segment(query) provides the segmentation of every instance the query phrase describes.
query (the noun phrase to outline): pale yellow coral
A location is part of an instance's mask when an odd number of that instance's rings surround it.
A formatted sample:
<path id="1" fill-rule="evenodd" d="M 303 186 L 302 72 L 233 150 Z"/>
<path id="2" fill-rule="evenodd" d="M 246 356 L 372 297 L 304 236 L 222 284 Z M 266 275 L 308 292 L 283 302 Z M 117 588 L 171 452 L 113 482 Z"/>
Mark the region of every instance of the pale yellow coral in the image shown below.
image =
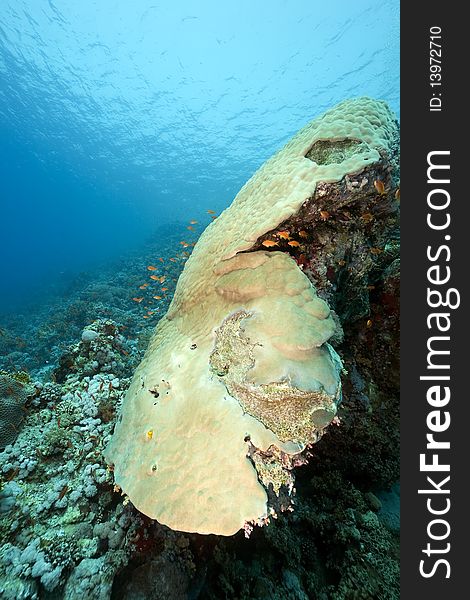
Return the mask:
<path id="1" fill-rule="evenodd" d="M 262 452 L 273 446 L 291 455 L 302 451 L 334 417 L 340 394 L 341 361 L 327 342 L 336 329 L 328 308 L 292 258 L 280 252 L 249 251 L 259 237 L 296 213 L 307 199 L 312 197 L 318 182 L 335 182 L 379 160 L 381 150 L 386 151 L 395 133 L 394 119 L 384 103 L 364 98 L 344 102 L 306 126 L 287 145 L 261 167 L 239 193 L 233 202 L 203 233 L 180 278 L 169 311 L 159 323 L 142 363 L 137 369 L 123 404 L 122 415 L 105 455 L 114 464 L 115 480 L 139 510 L 176 530 L 231 535 L 247 523 L 267 517 L 267 494 L 247 453 L 247 440 Z"/>

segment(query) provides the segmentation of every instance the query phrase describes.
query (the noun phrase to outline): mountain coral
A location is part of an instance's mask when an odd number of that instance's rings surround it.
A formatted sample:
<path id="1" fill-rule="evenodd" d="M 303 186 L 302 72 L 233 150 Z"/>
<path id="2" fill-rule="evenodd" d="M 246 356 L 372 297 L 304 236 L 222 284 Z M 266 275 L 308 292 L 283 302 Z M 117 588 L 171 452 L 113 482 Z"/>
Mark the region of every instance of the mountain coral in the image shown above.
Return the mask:
<path id="1" fill-rule="evenodd" d="M 334 198 L 343 207 L 352 198 L 369 195 L 377 205 L 377 191 L 372 182 L 385 175 L 384 190 L 390 188 L 397 124 L 385 104 L 362 97 L 339 105 L 302 129 L 244 185 L 232 204 L 202 234 L 185 266 L 166 316 L 159 323 L 146 354 L 135 375 L 123 403 L 123 412 L 105 456 L 113 464 L 116 482 L 141 512 L 176 530 L 231 535 L 249 523 L 265 523 L 272 509 L 265 485 L 269 478 L 259 473 L 251 456 L 296 457 L 319 439 L 335 415 L 341 396 L 341 361 L 329 341 L 342 338 L 338 320 L 325 301 L 334 298 L 329 256 L 322 255 L 323 264 L 313 263 L 306 246 L 323 242 L 316 234 L 317 222 L 328 228 L 333 212 L 326 204 L 331 185 L 345 190 Z M 276 474 L 272 487 L 282 493 L 283 482 L 292 487 L 290 473 L 292 462 L 288 457 L 276 470 L 271 461 L 269 471 Z M 368 252 L 362 275 L 370 271 L 382 249 L 372 248 L 378 252 Z M 286 223 L 298 224 L 294 240 Z M 377 209 L 388 210 L 385 193 Z M 310 265 L 318 270 L 309 277 L 303 270 Z M 297 217 L 308 207 L 303 221 Z M 148 430 L 156 433 L 149 439 Z"/>

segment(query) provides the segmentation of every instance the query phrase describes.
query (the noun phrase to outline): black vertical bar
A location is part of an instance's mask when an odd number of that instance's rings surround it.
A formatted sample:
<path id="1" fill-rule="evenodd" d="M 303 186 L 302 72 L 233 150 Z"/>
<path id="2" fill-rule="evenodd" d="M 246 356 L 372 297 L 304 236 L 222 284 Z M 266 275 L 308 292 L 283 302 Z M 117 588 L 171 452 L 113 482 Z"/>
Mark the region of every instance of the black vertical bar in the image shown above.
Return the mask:
<path id="1" fill-rule="evenodd" d="M 465 178 L 470 173 L 468 144 L 469 128 L 464 89 L 468 88 L 468 42 L 470 35 L 458 3 L 431 0 L 425 3 L 403 2 L 401 6 L 401 126 L 402 172 L 401 179 L 402 273 L 401 286 L 402 314 L 401 320 L 402 342 L 401 423 L 402 430 L 401 565 L 403 598 L 459 599 L 470 595 L 467 589 L 469 517 L 465 510 L 470 503 L 469 483 L 470 479 L 470 422 L 469 416 L 470 395 L 466 381 L 470 372 L 468 340 L 469 328 L 467 311 L 470 231 L 467 219 L 470 200 Z M 461 300 L 458 308 L 439 306 L 439 292 L 453 307 Z M 450 168 L 432 168 L 428 174 L 429 162 Z M 429 349 L 447 351 L 451 354 L 431 354 Z M 427 470 L 434 459 L 437 470 Z M 419 379 L 439 376 L 450 379 Z M 445 402 L 446 386 L 451 398 Z M 450 471 L 439 470 L 449 464 Z M 425 457 L 420 469 L 420 454 Z"/>

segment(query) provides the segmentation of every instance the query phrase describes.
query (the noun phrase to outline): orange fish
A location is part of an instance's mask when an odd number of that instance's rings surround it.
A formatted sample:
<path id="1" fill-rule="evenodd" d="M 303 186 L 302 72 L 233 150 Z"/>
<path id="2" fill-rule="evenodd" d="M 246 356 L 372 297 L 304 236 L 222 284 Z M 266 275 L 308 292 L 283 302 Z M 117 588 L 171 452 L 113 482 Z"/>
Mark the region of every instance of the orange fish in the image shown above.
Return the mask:
<path id="1" fill-rule="evenodd" d="M 132 300 L 138 303 L 142 302 L 144 298 L 142 297 L 138 298 L 140 297 L 135 297 L 133 298 L 132 299 Z"/>
<path id="2" fill-rule="evenodd" d="M 215 214 L 215 211 L 211 210 L 207 210 L 207 213 L 213 215 Z"/>
<path id="3" fill-rule="evenodd" d="M 168 259 L 172 262 L 175 262 L 177 260 L 174 258 L 170 258 Z"/>
<path id="4" fill-rule="evenodd" d="M 164 262 L 164 259 L 162 258 L 157 259 L 162 262 Z"/>
<path id="5" fill-rule="evenodd" d="M 290 235 L 288 231 L 281 231 L 277 233 L 278 237 L 279 237 L 282 239 L 286 240 L 290 239 Z"/>
<path id="6" fill-rule="evenodd" d="M 212 215 L 211 218 L 213 220 L 214 220 L 218 217 L 216 215 Z"/>
<path id="7" fill-rule="evenodd" d="M 152 275 L 149 277 L 153 280 L 157 280 L 158 281 L 161 279 L 156 275 Z"/>
<path id="8" fill-rule="evenodd" d="M 271 240 L 264 240 L 262 243 L 263 246 L 267 247 L 271 247 L 278 246 L 278 242 Z"/>
<path id="9" fill-rule="evenodd" d="M 196 220 L 191 220 L 190 223 L 192 225 L 198 224 L 198 221 Z"/>
<path id="10" fill-rule="evenodd" d="M 320 210 L 320 215 L 323 221 L 325 221 L 329 219 L 330 215 L 329 211 L 323 210 L 321 212 Z"/>
<path id="11" fill-rule="evenodd" d="M 156 267 L 152 265 L 148 265 L 150 266 L 147 266 L 147 270 L 151 271 L 155 271 L 156 269 Z"/>
<path id="12" fill-rule="evenodd" d="M 153 297 L 153 298 L 158 300 L 162 299 L 162 297 L 158 295 L 154 296 Z"/>
<path id="13" fill-rule="evenodd" d="M 166 287 L 162 287 L 162 289 L 161 287 L 162 291 L 166 291 L 169 289 Z"/>
<path id="14" fill-rule="evenodd" d="M 300 230 L 298 234 L 299 234 L 299 236 L 303 238 L 307 238 L 308 237 L 308 233 L 304 230 Z"/>
<path id="15" fill-rule="evenodd" d="M 187 229 L 193 231 L 194 229 L 194 227 L 190 225 L 190 226 L 187 227 Z"/>
<path id="16" fill-rule="evenodd" d="M 299 242 L 295 240 L 292 240 L 288 242 L 288 246 L 289 245 L 292 247 L 299 247 L 300 245 L 300 243 Z"/>
<path id="17" fill-rule="evenodd" d="M 380 180 L 375 180 L 374 182 L 374 186 L 377 192 L 381 195 L 383 195 L 385 192 L 385 188 L 384 183 Z"/>
<path id="18" fill-rule="evenodd" d="M 165 279 L 166 281 L 166 276 L 161 276 L 159 279 L 160 283 L 164 283 Z"/>
<path id="19" fill-rule="evenodd" d="M 139 285 L 139 289 L 145 289 L 147 288 L 149 284 L 147 283 L 148 284 L 144 284 L 140 286 Z"/>
<path id="20" fill-rule="evenodd" d="M 150 317 L 148 315 L 144 315 L 143 317 L 144 319 L 148 319 Z"/>

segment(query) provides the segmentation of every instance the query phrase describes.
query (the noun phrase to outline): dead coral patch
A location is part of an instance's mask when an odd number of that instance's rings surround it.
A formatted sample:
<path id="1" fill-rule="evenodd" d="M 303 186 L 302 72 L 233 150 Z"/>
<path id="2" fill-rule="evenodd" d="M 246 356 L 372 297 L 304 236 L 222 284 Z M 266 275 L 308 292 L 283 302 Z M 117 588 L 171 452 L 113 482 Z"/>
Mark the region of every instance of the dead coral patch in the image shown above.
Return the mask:
<path id="1" fill-rule="evenodd" d="M 369 146 L 365 143 L 359 140 L 347 138 L 342 140 L 318 140 L 306 154 L 305 157 L 320 165 L 326 165 L 334 163 L 338 164 L 351 157 L 370 150 Z"/>

